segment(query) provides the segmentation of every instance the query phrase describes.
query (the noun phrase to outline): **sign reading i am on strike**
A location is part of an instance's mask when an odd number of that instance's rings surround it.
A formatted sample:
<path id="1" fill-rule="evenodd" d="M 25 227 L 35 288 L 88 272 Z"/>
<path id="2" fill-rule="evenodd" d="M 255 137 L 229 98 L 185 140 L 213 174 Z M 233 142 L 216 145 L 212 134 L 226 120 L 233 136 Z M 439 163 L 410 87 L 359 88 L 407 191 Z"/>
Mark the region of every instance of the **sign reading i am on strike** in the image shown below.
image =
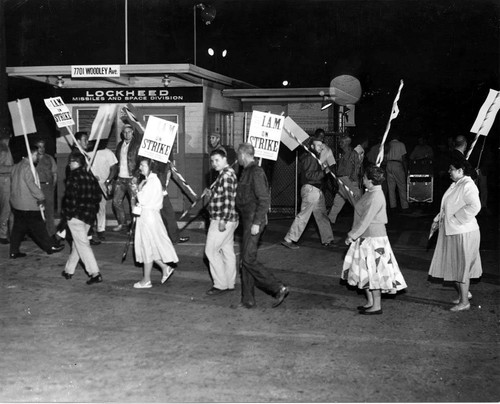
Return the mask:
<path id="1" fill-rule="evenodd" d="M 266 113 L 259 111 L 253 111 L 250 125 L 248 141 L 254 146 L 255 152 L 255 157 L 263 158 L 276 161 L 278 157 L 281 136 L 284 125 L 285 117 L 281 115 Z"/>
<path id="2" fill-rule="evenodd" d="M 164 163 L 168 162 L 170 153 L 177 134 L 178 124 L 153 116 L 149 116 L 141 145 L 138 152 L 138 155 L 153 159 Z"/>
<path id="3" fill-rule="evenodd" d="M 75 123 L 70 113 L 68 107 L 64 103 L 61 97 L 52 98 L 44 99 L 45 104 L 50 111 L 53 116 L 58 128 L 68 127 L 69 126 L 73 126 Z"/>

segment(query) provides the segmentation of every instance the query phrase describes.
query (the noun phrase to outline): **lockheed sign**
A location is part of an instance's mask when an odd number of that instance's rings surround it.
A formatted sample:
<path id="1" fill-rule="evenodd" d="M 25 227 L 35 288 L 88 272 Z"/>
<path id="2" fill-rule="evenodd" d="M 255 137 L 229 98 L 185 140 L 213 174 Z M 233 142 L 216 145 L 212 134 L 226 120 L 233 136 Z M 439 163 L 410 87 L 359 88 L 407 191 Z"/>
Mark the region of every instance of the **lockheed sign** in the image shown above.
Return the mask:
<path id="1" fill-rule="evenodd" d="M 163 87 L 157 88 L 145 87 L 143 88 L 123 88 L 81 89 L 61 89 L 57 92 L 62 98 L 66 104 L 95 103 L 127 103 L 131 102 L 152 103 L 199 103 L 203 102 L 203 87 L 175 87 L 167 88 Z"/>

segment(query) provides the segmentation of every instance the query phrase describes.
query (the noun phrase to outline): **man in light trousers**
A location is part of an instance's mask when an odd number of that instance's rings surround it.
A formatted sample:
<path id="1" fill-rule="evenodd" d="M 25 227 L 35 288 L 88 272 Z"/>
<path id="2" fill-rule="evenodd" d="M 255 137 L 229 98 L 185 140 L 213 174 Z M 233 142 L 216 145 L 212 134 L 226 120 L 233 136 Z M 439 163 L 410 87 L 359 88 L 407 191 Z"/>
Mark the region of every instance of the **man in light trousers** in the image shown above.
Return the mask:
<path id="1" fill-rule="evenodd" d="M 235 172 L 228 164 L 226 155 L 224 149 L 215 149 L 210 154 L 211 165 L 218 174 L 217 180 L 211 190 L 209 206 L 210 222 L 205 249 L 205 253 L 209 261 L 210 271 L 213 281 L 213 287 L 207 291 L 207 295 L 217 295 L 234 290 L 236 275 L 236 256 L 234 250 L 234 233 L 238 225 L 238 215 L 235 209 L 235 204 L 237 184 L 237 178 Z"/>
<path id="2" fill-rule="evenodd" d="M 328 219 L 324 195 L 321 189 L 325 172 L 319 162 L 310 153 L 305 153 L 302 157 L 300 163 L 301 169 L 300 176 L 302 185 L 301 192 L 301 210 L 296 217 L 284 239 L 282 245 L 293 250 L 299 248 L 295 243 L 299 240 L 307 225 L 310 219 L 311 215 L 314 215 L 320 235 L 321 241 L 324 246 L 328 246 L 332 245 L 334 239 L 330 223 Z M 319 135 L 311 138 L 311 150 L 318 158 L 323 148 L 323 137 Z"/>

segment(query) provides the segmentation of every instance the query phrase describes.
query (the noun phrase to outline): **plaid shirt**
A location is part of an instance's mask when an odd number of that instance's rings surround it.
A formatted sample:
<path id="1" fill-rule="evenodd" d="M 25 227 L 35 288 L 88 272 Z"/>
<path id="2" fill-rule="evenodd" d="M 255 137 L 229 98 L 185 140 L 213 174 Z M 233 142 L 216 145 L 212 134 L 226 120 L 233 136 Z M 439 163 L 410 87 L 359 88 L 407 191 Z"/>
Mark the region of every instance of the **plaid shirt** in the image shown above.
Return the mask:
<path id="1" fill-rule="evenodd" d="M 92 225 L 96 218 L 102 194 L 97 181 L 93 175 L 84 168 L 81 167 L 71 171 L 66 181 L 66 189 L 62 203 L 62 217 L 69 221 L 72 218 L 76 218 L 87 224 Z"/>
<path id="2" fill-rule="evenodd" d="M 237 185 L 237 178 L 235 172 L 231 167 L 227 166 L 220 173 L 213 188 L 213 192 L 209 204 L 209 212 L 212 220 L 223 220 L 227 222 L 236 222 L 238 219 L 238 215 L 235 208 L 235 204 Z"/>

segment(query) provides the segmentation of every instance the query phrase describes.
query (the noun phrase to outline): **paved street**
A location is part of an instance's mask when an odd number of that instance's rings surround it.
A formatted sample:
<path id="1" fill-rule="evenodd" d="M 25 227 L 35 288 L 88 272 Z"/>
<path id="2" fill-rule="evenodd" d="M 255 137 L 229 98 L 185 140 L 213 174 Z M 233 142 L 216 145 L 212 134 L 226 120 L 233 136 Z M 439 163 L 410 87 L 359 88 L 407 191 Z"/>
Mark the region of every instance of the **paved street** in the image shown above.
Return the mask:
<path id="1" fill-rule="evenodd" d="M 126 235 L 107 232 L 107 241 L 94 248 L 104 280 L 102 284 L 86 286 L 87 277 L 80 267 L 70 281 L 60 275 L 69 252 L 68 246 L 62 253 L 47 256 L 30 241 L 23 242 L 22 250 L 29 255 L 25 259 L 8 260 L 8 246 L 0 246 L 0 350 L 0 401 L 45 402 L 59 401 L 98 402 L 197 402 L 230 401 L 234 402 L 405 401 L 496 401 L 500 399 L 498 360 L 499 334 L 498 217 L 481 217 L 483 278 L 472 286 L 472 308 L 469 312 L 453 313 L 448 311 L 455 296 L 452 288 L 428 280 L 427 272 L 432 255 L 426 238 L 432 215 L 393 215 L 388 226 L 389 237 L 408 286 L 406 292 L 383 300 L 384 315 L 378 316 L 360 316 L 355 307 L 363 302 L 363 295 L 339 281 L 345 247 L 322 248 L 315 227 L 311 222 L 296 251 L 288 250 L 279 244 L 293 218 L 270 220 L 259 253 L 260 260 L 291 288 L 291 294 L 279 308 L 271 309 L 273 298 L 257 291 L 257 308 L 250 310 L 234 310 L 229 305 L 239 302 L 239 283 L 235 292 L 215 297 L 204 294 L 211 285 L 207 267 L 203 260 L 204 230 L 191 227 L 183 232 L 191 238 L 188 243 L 176 245 L 181 262 L 170 280 L 161 286 L 161 271 L 153 273 L 153 289 L 135 290 L 132 286 L 141 276 L 141 267 L 133 264 L 133 245 L 124 264 L 120 262 Z M 343 237 L 349 228 L 351 219 L 346 211 L 333 231 L 336 237 Z"/>

